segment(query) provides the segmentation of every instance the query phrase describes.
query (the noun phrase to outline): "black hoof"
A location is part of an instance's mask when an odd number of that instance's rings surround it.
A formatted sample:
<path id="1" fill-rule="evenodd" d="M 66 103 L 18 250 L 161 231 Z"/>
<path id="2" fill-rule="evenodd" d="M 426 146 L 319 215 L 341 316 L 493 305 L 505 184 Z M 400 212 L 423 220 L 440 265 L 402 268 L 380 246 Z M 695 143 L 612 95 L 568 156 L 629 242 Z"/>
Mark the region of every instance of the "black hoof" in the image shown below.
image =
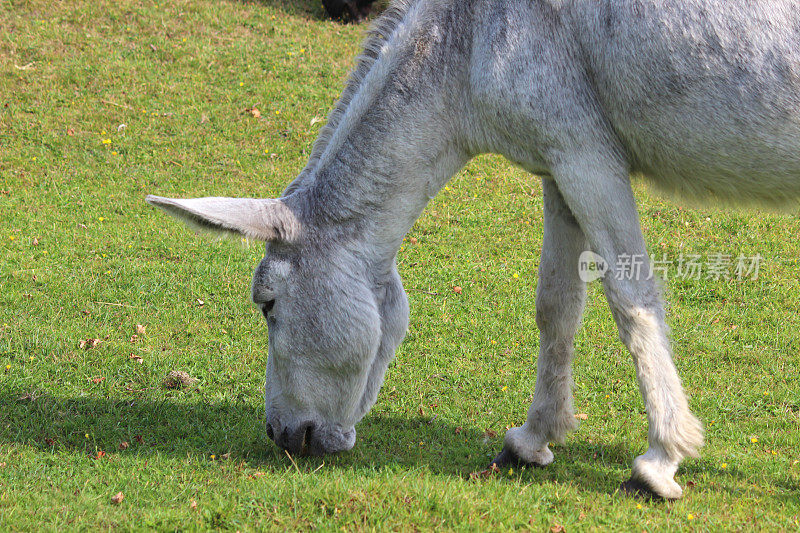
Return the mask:
<path id="1" fill-rule="evenodd" d="M 523 460 L 514 452 L 505 446 L 490 464 L 489 468 L 495 467 L 499 468 L 503 468 L 507 466 L 517 467 L 528 466 L 540 467 L 543 466 L 536 463 L 529 463 Z"/>
<path id="2" fill-rule="evenodd" d="M 631 478 L 621 484 L 620 489 L 625 495 L 641 500 L 658 502 L 665 501 L 663 497 L 653 491 L 645 484 L 638 480 Z"/>

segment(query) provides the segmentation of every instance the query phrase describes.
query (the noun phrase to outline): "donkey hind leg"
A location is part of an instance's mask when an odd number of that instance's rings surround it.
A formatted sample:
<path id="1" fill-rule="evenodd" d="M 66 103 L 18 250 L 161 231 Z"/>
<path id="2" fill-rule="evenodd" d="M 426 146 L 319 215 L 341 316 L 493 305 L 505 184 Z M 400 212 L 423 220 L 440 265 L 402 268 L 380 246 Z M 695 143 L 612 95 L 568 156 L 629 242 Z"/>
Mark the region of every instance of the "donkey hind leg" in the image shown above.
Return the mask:
<path id="1" fill-rule="evenodd" d="M 603 280 L 606 296 L 623 342 L 631 353 L 635 365 L 639 387 L 646 407 L 649 428 L 647 452 L 634 460 L 631 480 L 622 485 L 624 490 L 670 499 L 681 498 L 682 488 L 673 480 L 679 464 L 685 456 L 696 456 L 703 443 L 702 425 L 691 413 L 671 355 L 663 309 L 652 275 L 627 170 L 612 157 L 577 157 L 554 173 L 557 184 L 585 233 L 594 252 L 604 258 L 609 268 Z"/>
<path id="2" fill-rule="evenodd" d="M 499 466 L 522 463 L 544 466 L 553 461 L 553 454 L 548 447 L 549 441 L 563 442 L 566 434 L 577 426 L 573 411 L 571 366 L 573 355 L 573 341 L 584 307 L 587 286 L 578 275 L 579 256 L 587 247 L 584 234 L 565 202 L 555 183 L 546 178 L 543 183 L 544 201 L 544 236 L 536 298 L 536 320 L 540 333 L 540 350 L 537 365 L 537 376 L 533 400 L 523 426 L 510 429 L 505 436 L 503 449 L 493 462 Z"/>

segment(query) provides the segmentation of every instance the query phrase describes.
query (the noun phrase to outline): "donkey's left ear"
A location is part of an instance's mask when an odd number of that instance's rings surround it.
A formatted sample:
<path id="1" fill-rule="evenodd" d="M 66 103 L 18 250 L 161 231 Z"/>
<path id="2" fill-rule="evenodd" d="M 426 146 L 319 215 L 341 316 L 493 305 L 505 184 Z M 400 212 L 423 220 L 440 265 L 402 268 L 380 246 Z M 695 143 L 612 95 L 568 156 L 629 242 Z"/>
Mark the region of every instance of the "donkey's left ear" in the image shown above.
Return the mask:
<path id="1" fill-rule="evenodd" d="M 259 199 L 211 197 L 192 199 L 172 199 L 149 195 L 145 200 L 150 204 L 158 207 L 195 229 L 217 233 L 231 233 L 262 241 L 273 241 L 294 242 L 299 238 L 302 228 L 300 221 L 281 199 Z"/>

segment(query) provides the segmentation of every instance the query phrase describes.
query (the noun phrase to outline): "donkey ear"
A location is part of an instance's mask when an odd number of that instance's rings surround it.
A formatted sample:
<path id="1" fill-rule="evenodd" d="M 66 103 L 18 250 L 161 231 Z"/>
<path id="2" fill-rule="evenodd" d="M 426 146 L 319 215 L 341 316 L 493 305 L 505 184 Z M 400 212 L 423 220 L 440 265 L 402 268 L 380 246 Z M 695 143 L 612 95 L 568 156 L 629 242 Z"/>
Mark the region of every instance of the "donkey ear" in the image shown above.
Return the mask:
<path id="1" fill-rule="evenodd" d="M 259 199 L 211 197 L 192 199 L 172 199 L 149 195 L 145 200 L 150 204 L 158 207 L 195 229 L 225 234 L 235 234 L 262 241 L 277 241 L 292 242 L 298 239 L 302 229 L 301 224 L 295 215 L 281 199 Z"/>

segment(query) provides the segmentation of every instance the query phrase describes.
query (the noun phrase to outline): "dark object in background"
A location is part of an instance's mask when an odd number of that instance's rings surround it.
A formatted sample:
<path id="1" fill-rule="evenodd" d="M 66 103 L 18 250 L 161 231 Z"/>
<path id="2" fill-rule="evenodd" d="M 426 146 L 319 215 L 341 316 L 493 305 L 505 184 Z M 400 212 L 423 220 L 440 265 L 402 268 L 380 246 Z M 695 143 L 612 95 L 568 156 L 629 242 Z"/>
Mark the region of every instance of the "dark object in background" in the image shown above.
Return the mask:
<path id="1" fill-rule="evenodd" d="M 326 11 L 331 18 L 337 20 L 344 20 L 348 19 L 354 22 L 362 22 L 371 11 L 371 6 L 375 0 L 321 0 Z"/>

